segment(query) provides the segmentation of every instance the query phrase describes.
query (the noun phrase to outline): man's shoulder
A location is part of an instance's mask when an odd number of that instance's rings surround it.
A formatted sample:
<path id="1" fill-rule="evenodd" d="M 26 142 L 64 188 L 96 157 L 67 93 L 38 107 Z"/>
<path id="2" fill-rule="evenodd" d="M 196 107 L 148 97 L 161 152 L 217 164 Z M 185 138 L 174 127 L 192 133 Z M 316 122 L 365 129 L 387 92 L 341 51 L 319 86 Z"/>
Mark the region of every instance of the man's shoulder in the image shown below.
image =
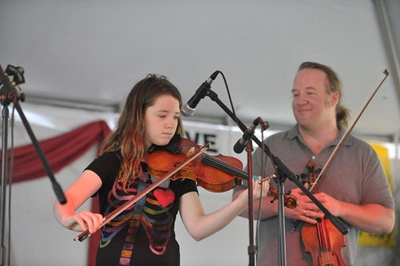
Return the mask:
<path id="1" fill-rule="evenodd" d="M 277 132 L 271 135 L 267 138 L 268 141 L 275 140 L 290 140 L 298 136 L 299 135 L 297 129 L 295 128 L 290 128 L 292 129 Z"/>

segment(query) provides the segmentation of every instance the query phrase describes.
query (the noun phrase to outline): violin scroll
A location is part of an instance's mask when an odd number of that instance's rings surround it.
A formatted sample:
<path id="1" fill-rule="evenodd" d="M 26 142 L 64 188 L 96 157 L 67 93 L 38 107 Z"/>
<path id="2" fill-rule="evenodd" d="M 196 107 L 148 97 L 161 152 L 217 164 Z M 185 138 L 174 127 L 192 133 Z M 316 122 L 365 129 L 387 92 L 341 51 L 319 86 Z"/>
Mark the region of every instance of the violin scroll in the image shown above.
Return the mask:
<path id="1" fill-rule="evenodd" d="M 284 194 L 283 198 L 284 204 L 284 206 L 290 209 L 293 209 L 297 207 L 298 203 L 298 201 L 296 197 L 292 195 L 288 194 Z M 278 193 L 277 188 L 271 185 L 269 191 L 271 196 L 273 196 L 273 198 L 271 201 L 272 204 L 278 197 Z M 272 176 L 275 177 L 275 175 Z"/>

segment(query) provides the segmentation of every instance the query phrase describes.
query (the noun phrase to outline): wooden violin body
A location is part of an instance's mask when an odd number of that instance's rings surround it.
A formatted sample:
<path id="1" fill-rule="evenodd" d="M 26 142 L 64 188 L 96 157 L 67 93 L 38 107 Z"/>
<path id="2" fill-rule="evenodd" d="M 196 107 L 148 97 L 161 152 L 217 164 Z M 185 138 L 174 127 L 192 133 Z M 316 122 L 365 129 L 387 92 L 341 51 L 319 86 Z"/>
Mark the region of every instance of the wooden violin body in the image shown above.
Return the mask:
<path id="1" fill-rule="evenodd" d="M 214 192 L 223 192 L 231 190 L 235 186 L 240 183 L 239 179 L 231 174 L 209 165 L 202 163 L 205 161 L 210 160 L 217 162 L 217 163 L 221 161 L 233 167 L 240 168 L 242 167 L 242 163 L 237 158 L 218 155 L 212 158 L 207 156 L 203 156 L 198 159 L 193 161 L 169 179 L 175 180 L 182 178 L 188 178 L 197 182 L 197 184 L 207 190 Z M 179 152 L 177 153 L 172 153 L 166 150 L 159 150 L 149 154 L 147 160 L 148 168 L 148 172 L 152 175 L 157 177 L 162 176 L 167 172 L 171 171 L 182 163 L 192 151 L 191 151 L 194 147 L 187 139 L 182 139 L 180 143 Z"/>
<path id="2" fill-rule="evenodd" d="M 237 185 L 242 184 L 242 180 L 248 180 L 248 173 L 241 170 L 243 166 L 240 160 L 234 157 L 219 155 L 213 156 L 204 154 L 186 166 L 170 179 L 188 178 L 196 181 L 198 185 L 212 192 L 222 192 L 229 191 Z M 165 173 L 175 168 L 191 154 L 197 148 L 197 144 L 185 138 L 180 139 L 170 147 L 150 151 L 147 157 L 148 172 L 154 176 L 161 176 Z M 291 208 L 295 208 L 298 203 L 296 198 L 291 195 L 284 195 L 284 202 L 286 207 Z M 277 193 L 277 189 L 271 185 L 269 191 L 270 195 L 276 197 Z"/>
<path id="3" fill-rule="evenodd" d="M 348 265 L 344 262 L 341 253 L 342 248 L 346 246 L 345 244 L 343 235 L 339 231 L 330 221 L 329 219 L 322 218 L 316 225 L 312 224 L 305 224 L 302 229 L 302 240 L 305 247 L 305 251 L 311 254 L 313 261 L 313 265 L 324 266 L 344 266 Z"/>
<path id="4" fill-rule="evenodd" d="M 342 248 L 345 247 L 344 235 L 333 225 L 329 219 L 322 218 L 317 220 L 316 224 L 307 223 L 303 225 L 301 233 L 302 240 L 305 247 L 305 251 L 311 254 L 313 262 L 313 266 L 346 266 L 346 265 L 342 257 Z M 310 160 L 306 166 L 309 171 L 309 180 L 310 184 L 315 184 L 316 180 L 316 175 L 314 169 L 314 163 Z M 317 193 L 317 187 L 312 185 L 312 193 Z"/>

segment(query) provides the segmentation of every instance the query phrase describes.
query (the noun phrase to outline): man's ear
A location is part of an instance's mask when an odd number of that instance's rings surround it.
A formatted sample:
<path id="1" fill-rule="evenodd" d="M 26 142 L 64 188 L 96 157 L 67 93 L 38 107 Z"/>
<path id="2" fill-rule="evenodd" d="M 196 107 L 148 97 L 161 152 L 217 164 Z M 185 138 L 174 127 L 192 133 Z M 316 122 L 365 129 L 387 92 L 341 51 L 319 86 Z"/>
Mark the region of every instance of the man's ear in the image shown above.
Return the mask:
<path id="1" fill-rule="evenodd" d="M 331 102 L 332 106 L 336 105 L 338 104 L 340 99 L 339 98 L 339 92 L 333 92 L 331 95 Z"/>

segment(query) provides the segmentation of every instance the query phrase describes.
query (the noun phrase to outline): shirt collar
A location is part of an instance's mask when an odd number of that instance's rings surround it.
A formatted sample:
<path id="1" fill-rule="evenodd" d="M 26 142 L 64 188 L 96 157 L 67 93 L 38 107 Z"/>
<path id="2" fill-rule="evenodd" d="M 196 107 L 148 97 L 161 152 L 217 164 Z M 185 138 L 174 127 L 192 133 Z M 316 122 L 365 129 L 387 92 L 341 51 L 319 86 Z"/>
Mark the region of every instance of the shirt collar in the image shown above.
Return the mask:
<path id="1" fill-rule="evenodd" d="M 298 125 L 297 124 L 292 127 L 292 128 L 288 130 L 288 138 L 292 140 L 296 138 L 300 140 L 300 134 L 298 129 Z M 340 125 L 339 130 L 340 130 L 338 135 L 334 141 L 329 144 L 329 146 L 331 145 L 335 146 L 339 144 L 339 143 L 346 131 L 342 125 Z M 351 146 L 353 142 L 353 138 L 350 134 L 347 139 L 343 145 L 347 146 Z"/>

